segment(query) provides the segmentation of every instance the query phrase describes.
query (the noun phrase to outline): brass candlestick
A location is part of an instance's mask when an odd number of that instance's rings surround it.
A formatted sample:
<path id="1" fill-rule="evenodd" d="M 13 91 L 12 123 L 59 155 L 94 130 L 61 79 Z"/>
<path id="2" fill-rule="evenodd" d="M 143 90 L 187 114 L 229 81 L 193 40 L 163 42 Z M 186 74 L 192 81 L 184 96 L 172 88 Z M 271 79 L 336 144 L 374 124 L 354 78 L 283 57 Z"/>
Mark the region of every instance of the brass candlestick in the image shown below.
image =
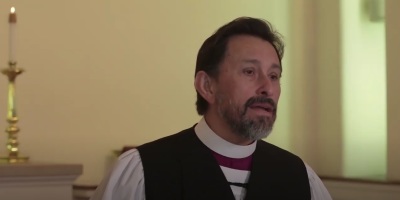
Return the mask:
<path id="1" fill-rule="evenodd" d="M 8 156 L 0 157 L 0 160 L 5 160 L 10 163 L 23 162 L 27 162 L 29 159 L 29 157 L 21 156 L 19 154 L 19 147 L 18 149 L 19 144 L 17 134 L 20 130 L 17 125 L 18 119 L 16 111 L 15 90 L 15 85 L 16 77 L 20 74 L 22 74 L 24 70 L 16 67 L 17 62 L 9 62 L 9 68 L 3 69 L 2 73 L 8 77 L 9 84 L 8 85 L 8 98 L 7 117 L 8 127 L 5 129 L 8 134 L 7 147 L 8 152 Z"/>

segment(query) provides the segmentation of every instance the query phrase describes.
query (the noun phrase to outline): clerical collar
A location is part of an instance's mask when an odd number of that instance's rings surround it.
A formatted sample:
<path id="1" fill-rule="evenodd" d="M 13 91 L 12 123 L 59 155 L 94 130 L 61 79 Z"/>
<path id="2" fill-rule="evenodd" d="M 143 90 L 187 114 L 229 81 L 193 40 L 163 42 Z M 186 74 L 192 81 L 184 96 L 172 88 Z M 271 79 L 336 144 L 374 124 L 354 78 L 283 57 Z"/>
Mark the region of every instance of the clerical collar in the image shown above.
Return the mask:
<path id="1" fill-rule="evenodd" d="M 195 127 L 195 131 L 198 138 L 209 148 L 213 151 L 224 156 L 232 158 L 244 158 L 249 156 L 252 155 L 255 150 L 257 142 L 253 142 L 252 144 L 246 146 L 242 146 L 230 143 L 219 136 L 214 132 L 213 132 L 207 124 L 204 118 L 204 116 Z"/>

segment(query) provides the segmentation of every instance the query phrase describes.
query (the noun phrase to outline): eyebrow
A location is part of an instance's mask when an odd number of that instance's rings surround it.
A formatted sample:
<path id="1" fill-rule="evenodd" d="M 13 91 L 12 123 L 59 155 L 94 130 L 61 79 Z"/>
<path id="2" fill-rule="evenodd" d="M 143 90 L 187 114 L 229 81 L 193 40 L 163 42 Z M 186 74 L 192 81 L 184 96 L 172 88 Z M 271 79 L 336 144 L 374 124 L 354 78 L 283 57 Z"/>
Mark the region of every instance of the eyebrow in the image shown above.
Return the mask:
<path id="1" fill-rule="evenodd" d="M 245 59 L 241 61 L 244 63 L 250 63 L 255 65 L 260 66 L 261 64 L 258 60 L 254 59 Z M 281 65 L 274 63 L 273 65 L 272 63 L 272 68 L 276 68 L 280 70 L 281 72 L 282 70 L 282 69 Z"/>

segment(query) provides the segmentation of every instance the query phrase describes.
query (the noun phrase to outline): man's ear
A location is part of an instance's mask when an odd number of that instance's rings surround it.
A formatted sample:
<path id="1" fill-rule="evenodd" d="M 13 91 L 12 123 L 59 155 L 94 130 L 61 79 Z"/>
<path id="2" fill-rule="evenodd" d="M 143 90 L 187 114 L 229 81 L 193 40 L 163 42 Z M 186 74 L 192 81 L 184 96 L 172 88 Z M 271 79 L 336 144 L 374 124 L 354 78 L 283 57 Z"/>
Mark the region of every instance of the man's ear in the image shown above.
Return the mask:
<path id="1" fill-rule="evenodd" d="M 207 73 L 203 71 L 199 71 L 196 75 L 194 84 L 197 91 L 209 104 L 213 104 L 215 101 L 215 89 L 213 85 L 212 79 Z"/>

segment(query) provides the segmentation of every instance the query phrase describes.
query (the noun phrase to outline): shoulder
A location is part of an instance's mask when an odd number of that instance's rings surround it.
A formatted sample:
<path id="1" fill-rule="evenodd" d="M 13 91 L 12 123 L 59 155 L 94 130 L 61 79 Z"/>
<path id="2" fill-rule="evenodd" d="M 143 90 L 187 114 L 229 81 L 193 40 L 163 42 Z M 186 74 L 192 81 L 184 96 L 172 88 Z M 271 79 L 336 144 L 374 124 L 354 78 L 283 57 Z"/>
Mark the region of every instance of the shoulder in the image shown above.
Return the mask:
<path id="1" fill-rule="evenodd" d="M 275 170 L 281 171 L 285 171 L 285 175 L 292 174 L 296 174 L 302 177 L 302 179 L 307 179 L 307 175 L 306 168 L 304 161 L 298 156 L 288 151 L 267 142 L 260 140 L 257 144 L 256 150 L 254 154 L 254 159 L 262 159 L 266 161 L 274 162 L 269 164 L 271 168 L 275 167 Z"/>
<path id="2" fill-rule="evenodd" d="M 107 176 L 103 180 L 96 190 L 96 191 L 91 199 L 94 200 L 106 200 L 117 199 L 125 197 L 131 197 L 135 199 L 144 199 L 144 179 L 143 168 L 140 156 L 137 149 L 132 149 L 127 151 L 120 156 Z"/>
<path id="3" fill-rule="evenodd" d="M 124 187 L 127 186 L 129 187 L 138 184 L 143 181 L 144 176 L 143 175 L 143 168 L 141 158 L 137 149 L 131 149 L 121 155 L 116 163 L 113 168 L 110 180 L 110 182 L 114 182 L 117 184 L 116 185 Z M 122 178 L 125 177 L 130 177 L 129 179 L 127 178 Z"/>
<path id="4" fill-rule="evenodd" d="M 286 163 L 293 163 L 288 165 L 296 164 L 301 167 L 307 172 L 307 176 L 309 183 L 311 196 L 313 200 L 321 199 L 328 200 L 332 199 L 328 191 L 325 186 L 321 180 L 312 168 L 299 157 L 296 155 L 288 151 L 267 142 L 261 140 L 257 142 L 257 147 L 262 152 L 269 155 L 274 157 L 274 161 L 278 161 Z"/>
<path id="5" fill-rule="evenodd" d="M 144 144 L 137 147 L 141 155 L 148 152 L 150 153 L 153 152 L 158 154 L 163 152 L 166 153 L 165 151 L 166 149 L 171 150 L 176 149 L 185 144 L 185 142 L 194 138 L 195 134 L 194 127 L 193 127 L 186 129 L 172 135 L 167 136 L 150 142 Z"/>
<path id="6" fill-rule="evenodd" d="M 319 199 L 330 200 L 332 199 L 329 193 L 329 192 L 325 186 L 322 181 L 312 168 L 306 163 L 304 163 L 306 167 L 309 181 L 312 199 L 315 200 Z"/>
<path id="7" fill-rule="evenodd" d="M 257 143 L 257 149 L 263 152 L 271 155 L 277 157 L 289 158 L 293 158 L 301 160 L 301 158 L 294 154 L 286 150 L 274 145 L 263 140 L 259 140 Z"/>

